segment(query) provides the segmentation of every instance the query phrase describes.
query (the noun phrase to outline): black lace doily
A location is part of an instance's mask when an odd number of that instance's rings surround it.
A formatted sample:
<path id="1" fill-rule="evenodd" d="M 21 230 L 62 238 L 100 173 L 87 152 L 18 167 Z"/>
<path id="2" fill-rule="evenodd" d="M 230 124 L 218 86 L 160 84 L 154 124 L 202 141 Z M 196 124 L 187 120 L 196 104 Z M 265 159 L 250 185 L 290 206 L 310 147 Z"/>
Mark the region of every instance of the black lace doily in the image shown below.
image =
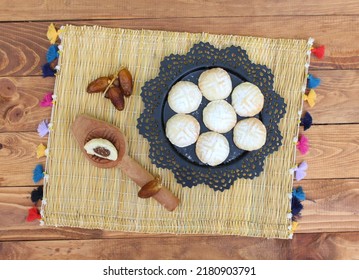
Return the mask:
<path id="1" fill-rule="evenodd" d="M 283 98 L 278 95 L 273 89 L 273 73 L 265 66 L 252 63 L 249 59 L 246 51 L 238 47 L 233 46 L 220 50 L 207 43 L 200 42 L 192 47 L 186 55 L 173 54 L 164 58 L 160 67 L 159 75 L 155 78 L 146 82 L 142 89 L 141 96 L 144 103 L 144 109 L 139 118 L 137 126 L 140 133 L 150 142 L 150 152 L 149 156 L 153 164 L 158 167 L 172 170 L 177 181 L 183 186 L 192 187 L 203 183 L 216 190 L 222 191 L 230 188 L 236 179 L 241 178 L 252 179 L 260 175 L 266 156 L 278 150 L 281 144 L 282 137 L 278 127 L 278 123 L 285 113 L 286 105 Z M 258 86 L 264 95 L 264 108 L 256 117 L 260 119 L 267 129 L 267 137 L 265 145 L 259 150 L 249 152 L 238 149 L 233 142 L 233 130 L 224 135 L 230 143 L 230 154 L 225 162 L 220 165 L 213 167 L 202 164 L 197 157 L 195 151 L 195 144 L 185 148 L 179 148 L 171 144 L 165 134 L 165 126 L 168 119 L 175 114 L 169 107 L 167 101 L 168 92 L 174 84 L 182 80 L 191 81 L 198 85 L 198 78 L 202 72 L 215 67 L 224 68 L 230 75 L 232 80 L 233 88 L 243 82 L 248 81 Z M 201 133 L 208 131 L 202 120 L 202 111 L 209 101 L 203 97 L 202 102 L 198 110 L 191 113 L 201 124 Z M 231 104 L 231 96 L 226 99 Z M 244 118 L 237 116 L 239 120 Z"/>

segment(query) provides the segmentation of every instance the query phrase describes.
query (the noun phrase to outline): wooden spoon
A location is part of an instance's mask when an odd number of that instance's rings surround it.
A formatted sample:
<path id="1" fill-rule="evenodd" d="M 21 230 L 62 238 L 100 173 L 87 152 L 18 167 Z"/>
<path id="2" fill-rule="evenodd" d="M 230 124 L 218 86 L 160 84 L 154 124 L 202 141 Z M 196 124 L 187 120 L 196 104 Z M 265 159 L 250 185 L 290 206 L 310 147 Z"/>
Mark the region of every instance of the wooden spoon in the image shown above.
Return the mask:
<path id="1" fill-rule="evenodd" d="M 91 164 L 99 168 L 111 168 L 118 167 L 141 188 L 151 181 L 155 180 L 155 177 L 146 170 L 138 163 L 127 154 L 127 142 L 125 137 L 118 128 L 106 122 L 98 120 L 86 115 L 79 115 L 72 125 L 72 132 L 84 154 Z M 114 145 L 118 152 L 118 156 L 117 160 L 113 161 L 88 154 L 84 148 L 85 143 L 95 138 L 101 138 L 109 140 Z M 165 187 L 161 187 L 159 191 L 151 197 L 155 199 L 169 211 L 173 211 L 179 204 L 179 199 Z"/>

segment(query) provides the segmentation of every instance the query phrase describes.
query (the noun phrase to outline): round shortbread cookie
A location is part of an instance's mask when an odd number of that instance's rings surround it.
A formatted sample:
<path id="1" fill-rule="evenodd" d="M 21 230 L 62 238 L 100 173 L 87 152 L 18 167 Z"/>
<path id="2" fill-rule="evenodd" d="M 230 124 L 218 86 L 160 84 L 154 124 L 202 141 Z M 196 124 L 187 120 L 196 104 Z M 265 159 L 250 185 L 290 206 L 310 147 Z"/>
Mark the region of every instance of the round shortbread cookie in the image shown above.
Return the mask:
<path id="1" fill-rule="evenodd" d="M 203 121 L 206 127 L 211 130 L 220 133 L 225 133 L 231 130 L 236 124 L 237 120 L 237 116 L 233 108 L 227 101 L 223 100 L 211 101 L 204 109 L 203 112 Z"/>
<path id="2" fill-rule="evenodd" d="M 200 76 L 198 81 L 198 85 L 204 97 L 210 101 L 226 99 L 230 94 L 232 90 L 232 83 L 231 79 L 229 75 L 226 71 L 221 68 L 215 68 L 208 70 L 204 71 Z"/>
<path id="3" fill-rule="evenodd" d="M 173 86 L 170 91 L 168 97 L 168 103 L 171 109 L 177 113 L 190 113 L 197 110 L 202 100 L 202 94 L 197 85 L 191 82 L 187 81 L 180 81 Z"/>
<path id="4" fill-rule="evenodd" d="M 227 139 L 221 134 L 214 132 L 207 132 L 200 135 L 196 144 L 196 154 L 200 161 L 211 166 L 215 166 L 220 164 L 226 160 L 229 154 L 230 150 L 229 144 Z"/>
<path id="5" fill-rule="evenodd" d="M 266 140 L 266 128 L 261 121 L 255 118 L 250 118 L 239 121 L 236 125 L 233 132 L 233 138 L 235 145 L 239 148 L 244 150 L 251 151 L 259 149 L 265 144 Z"/>
<path id="6" fill-rule="evenodd" d="M 190 115 L 180 114 L 176 114 L 169 119 L 166 124 L 166 135 L 171 143 L 176 146 L 181 147 L 185 147 L 190 145 L 196 142 L 198 138 L 200 131 L 200 125 L 198 121 L 194 117 Z"/>
<path id="7" fill-rule="evenodd" d="M 245 82 L 235 87 L 232 93 L 232 105 L 239 116 L 245 117 L 249 117 L 253 116 L 257 114 L 262 110 L 264 103 L 264 97 L 260 90 L 257 86 L 249 82 Z"/>

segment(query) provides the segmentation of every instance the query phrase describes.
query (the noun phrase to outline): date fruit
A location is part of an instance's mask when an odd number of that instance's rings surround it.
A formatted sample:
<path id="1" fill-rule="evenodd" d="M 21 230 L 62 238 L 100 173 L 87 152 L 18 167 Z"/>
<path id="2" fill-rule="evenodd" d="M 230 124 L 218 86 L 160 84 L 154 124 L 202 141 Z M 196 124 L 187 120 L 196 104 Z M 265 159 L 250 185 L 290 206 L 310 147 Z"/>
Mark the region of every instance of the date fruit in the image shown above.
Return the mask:
<path id="1" fill-rule="evenodd" d="M 161 187 L 159 183 L 159 178 L 155 178 L 155 179 L 147 183 L 142 187 L 138 193 L 138 197 L 143 198 L 147 198 L 151 197 L 160 191 Z"/>
<path id="2" fill-rule="evenodd" d="M 105 91 L 107 87 L 111 81 L 108 77 L 100 77 L 89 84 L 87 88 L 87 92 L 90 93 L 94 93 L 101 92 Z"/>
<path id="3" fill-rule="evenodd" d="M 113 104 L 117 110 L 122 111 L 124 108 L 125 103 L 124 99 L 124 95 L 122 90 L 120 88 L 116 87 L 111 87 L 106 94 Z"/>
<path id="4" fill-rule="evenodd" d="M 116 87 L 120 87 L 120 83 L 118 78 L 116 78 L 113 83 L 114 86 Z"/>
<path id="5" fill-rule="evenodd" d="M 121 88 L 122 87 L 124 95 L 127 97 L 128 97 L 132 94 L 133 88 L 133 83 L 132 76 L 128 69 L 124 68 L 120 70 L 118 74 L 118 78 L 120 83 Z"/>

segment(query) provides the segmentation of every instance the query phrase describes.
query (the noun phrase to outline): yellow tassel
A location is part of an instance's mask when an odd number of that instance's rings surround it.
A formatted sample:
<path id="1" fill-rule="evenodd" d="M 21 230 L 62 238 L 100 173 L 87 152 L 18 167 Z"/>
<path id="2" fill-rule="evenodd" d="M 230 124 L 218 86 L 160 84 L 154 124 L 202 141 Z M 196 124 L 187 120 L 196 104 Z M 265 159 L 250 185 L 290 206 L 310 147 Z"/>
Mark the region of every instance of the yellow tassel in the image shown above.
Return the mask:
<path id="1" fill-rule="evenodd" d="M 46 155 L 45 150 L 46 152 L 46 146 L 41 143 L 37 148 L 36 154 L 37 152 L 37 157 L 38 159 L 45 156 Z"/>
<path id="2" fill-rule="evenodd" d="M 307 101 L 310 107 L 313 107 L 315 104 L 317 95 L 316 94 L 314 90 L 312 89 L 311 89 L 308 94 L 303 96 L 304 101 Z"/>
<path id="3" fill-rule="evenodd" d="M 47 38 L 48 38 L 51 44 L 55 44 L 57 40 L 58 36 L 61 32 L 61 30 L 56 30 L 56 29 L 53 23 L 52 22 L 48 28 L 47 34 Z"/>
<path id="4" fill-rule="evenodd" d="M 292 232 L 295 232 L 298 226 L 298 222 L 293 221 L 292 224 Z"/>

